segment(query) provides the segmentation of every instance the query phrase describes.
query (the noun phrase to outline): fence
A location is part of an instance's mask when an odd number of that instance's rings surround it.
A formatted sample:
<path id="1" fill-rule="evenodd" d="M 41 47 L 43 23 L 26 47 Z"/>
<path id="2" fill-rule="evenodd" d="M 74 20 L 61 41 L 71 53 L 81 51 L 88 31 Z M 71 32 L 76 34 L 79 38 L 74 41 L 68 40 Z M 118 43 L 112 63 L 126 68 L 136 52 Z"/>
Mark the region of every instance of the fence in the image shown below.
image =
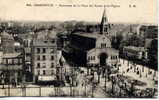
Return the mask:
<path id="1" fill-rule="evenodd" d="M 47 86 L 49 87 L 39 86 L 41 87 L 37 86 L 39 87 L 10 87 L 0 88 L 0 95 L 1 97 L 10 96 L 23 96 L 23 97 L 27 96 L 25 97 L 30 96 L 50 96 L 57 97 L 55 96 L 62 97 L 76 97 L 74 96 L 79 97 L 85 97 L 90 95 L 89 92 L 90 94 L 88 87 L 87 88 L 85 87 L 56 87 L 50 86 L 52 87 Z M 87 91 L 87 95 L 86 93 Z"/>

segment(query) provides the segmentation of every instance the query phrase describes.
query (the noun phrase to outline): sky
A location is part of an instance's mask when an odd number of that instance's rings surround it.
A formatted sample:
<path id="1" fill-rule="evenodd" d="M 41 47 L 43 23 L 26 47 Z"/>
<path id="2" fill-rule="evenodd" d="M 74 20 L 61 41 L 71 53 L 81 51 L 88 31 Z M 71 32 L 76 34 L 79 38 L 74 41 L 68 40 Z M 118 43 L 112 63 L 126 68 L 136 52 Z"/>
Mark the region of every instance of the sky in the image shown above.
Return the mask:
<path id="1" fill-rule="evenodd" d="M 89 5 L 116 5 L 120 5 L 120 7 L 115 7 L 117 8 L 111 7 L 105 7 L 108 19 L 109 22 L 116 23 L 120 22 L 123 23 L 149 23 L 156 24 L 157 22 L 157 0 L 0 0 L 0 19 L 3 20 L 19 20 L 19 21 L 23 20 L 28 21 L 26 20 L 33 21 L 66 21 L 70 20 L 87 21 L 92 21 L 99 22 L 101 19 L 104 8 L 104 7 L 63 7 L 55 6 L 60 4 L 63 5 L 82 5 L 80 4 Z M 33 4 L 31 5 L 38 4 L 53 4 L 54 6 L 26 6 L 26 4 Z M 136 5 L 136 7 L 129 7 L 129 5 Z"/>

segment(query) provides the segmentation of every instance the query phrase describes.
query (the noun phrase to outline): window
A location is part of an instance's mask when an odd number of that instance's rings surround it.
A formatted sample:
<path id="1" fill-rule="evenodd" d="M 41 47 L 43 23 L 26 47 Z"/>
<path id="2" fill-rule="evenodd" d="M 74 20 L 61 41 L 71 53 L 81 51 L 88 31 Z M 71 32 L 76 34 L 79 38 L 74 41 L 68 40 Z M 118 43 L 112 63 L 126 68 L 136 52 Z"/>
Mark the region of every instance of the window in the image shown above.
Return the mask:
<path id="1" fill-rule="evenodd" d="M 3 59 L 3 62 L 1 63 L 6 64 L 7 63 L 6 59 Z"/>
<path id="2" fill-rule="evenodd" d="M 21 65 L 22 62 L 22 59 L 19 59 Z"/>
<path id="3" fill-rule="evenodd" d="M 106 44 L 104 44 L 104 45 L 106 49 Z"/>
<path id="4" fill-rule="evenodd" d="M 18 59 L 18 64 L 20 64 L 20 59 Z"/>
<path id="5" fill-rule="evenodd" d="M 55 67 L 54 66 L 54 63 L 51 63 L 51 68 Z"/>
<path id="6" fill-rule="evenodd" d="M 101 43 L 101 48 L 106 48 L 106 43 Z"/>
<path id="7" fill-rule="evenodd" d="M 103 45 L 101 42 L 101 47 L 102 49 Z"/>
<path id="8" fill-rule="evenodd" d="M 104 32 L 107 32 L 107 28 L 104 28 Z"/>
<path id="9" fill-rule="evenodd" d="M 12 64 L 12 59 L 8 59 L 8 64 Z"/>
<path id="10" fill-rule="evenodd" d="M 51 48 L 50 51 L 50 53 L 54 53 L 55 49 L 54 51 L 54 48 Z"/>
<path id="11" fill-rule="evenodd" d="M 43 53 L 46 53 L 46 48 L 43 48 Z"/>
<path id="12" fill-rule="evenodd" d="M 14 63 L 17 64 L 18 64 L 18 59 L 16 59 L 18 58 L 14 59 Z"/>
<path id="13" fill-rule="evenodd" d="M 40 70 L 39 71 L 38 69 L 37 74 L 40 75 Z"/>
<path id="14" fill-rule="evenodd" d="M 51 56 L 51 60 L 54 60 L 54 56 Z"/>
<path id="15" fill-rule="evenodd" d="M 40 55 L 38 55 L 37 58 L 37 60 L 40 60 Z"/>
<path id="16" fill-rule="evenodd" d="M 43 69 L 43 75 L 47 74 L 46 73 L 45 69 L 44 71 Z"/>
<path id="17" fill-rule="evenodd" d="M 45 68 L 46 68 L 46 63 L 42 63 L 42 67 Z"/>
<path id="18" fill-rule="evenodd" d="M 101 48 L 105 47 L 104 46 L 102 42 L 101 44 Z"/>
<path id="19" fill-rule="evenodd" d="M 93 56 L 93 60 L 95 60 L 95 56 Z"/>
<path id="20" fill-rule="evenodd" d="M 40 53 L 40 48 L 37 48 L 37 53 Z"/>
<path id="21" fill-rule="evenodd" d="M 14 61 L 16 59 L 13 59 L 12 62 L 13 66 L 15 64 Z"/>
<path id="22" fill-rule="evenodd" d="M 90 56 L 90 60 L 92 60 L 92 56 Z"/>
<path id="23" fill-rule="evenodd" d="M 40 68 L 40 63 L 37 63 L 37 68 Z"/>
<path id="24" fill-rule="evenodd" d="M 51 70 L 51 75 L 54 75 L 54 70 Z"/>
<path id="25" fill-rule="evenodd" d="M 46 56 L 45 55 L 42 56 L 44 61 L 45 59 L 46 61 Z"/>
<path id="26" fill-rule="evenodd" d="M 88 57 L 88 62 L 90 59 L 90 57 Z"/>

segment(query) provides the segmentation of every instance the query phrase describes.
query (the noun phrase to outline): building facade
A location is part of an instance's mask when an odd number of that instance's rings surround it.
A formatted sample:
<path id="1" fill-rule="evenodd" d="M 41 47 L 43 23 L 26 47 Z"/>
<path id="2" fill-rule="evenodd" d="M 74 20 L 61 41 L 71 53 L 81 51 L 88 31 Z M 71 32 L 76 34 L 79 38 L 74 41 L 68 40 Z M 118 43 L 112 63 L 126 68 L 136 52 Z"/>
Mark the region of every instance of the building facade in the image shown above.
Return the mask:
<path id="1" fill-rule="evenodd" d="M 148 58 L 148 54 L 147 49 L 146 49 L 143 47 L 127 46 L 126 45 L 123 49 L 124 56 L 128 58 L 142 60 L 143 59 L 147 59 Z"/>
<path id="2" fill-rule="evenodd" d="M 119 54 L 118 51 L 112 48 L 111 44 L 112 40 L 110 30 L 110 23 L 109 25 L 108 20 L 106 14 L 106 12 L 105 9 L 102 18 L 100 26 L 99 24 L 100 30 L 101 31 L 89 32 L 76 32 L 71 34 L 70 37 L 71 40 L 70 45 L 71 51 L 74 52 L 70 55 L 74 55 L 74 59 L 77 59 L 75 63 L 79 64 L 81 63 L 89 67 L 98 66 L 116 66 L 118 64 L 119 56 L 118 58 Z"/>
<path id="3" fill-rule="evenodd" d="M 15 49 L 17 45 L 14 44 L 16 43 L 13 37 L 9 33 L 3 32 L 1 34 L 2 39 L 1 46 L 1 55 L 0 60 L 1 58 L 0 65 L 0 75 L 2 82 L 3 80 L 3 85 L 4 83 L 7 84 L 16 84 L 14 85 L 18 84 L 23 81 L 23 74 L 24 70 L 23 66 L 24 62 L 24 57 L 22 52 L 18 50 L 19 51 L 18 53 L 16 49 Z"/>
<path id="4" fill-rule="evenodd" d="M 2 62 L 0 67 L 1 75 L 2 80 L 4 80 L 4 83 L 7 84 L 15 84 L 15 85 L 20 83 L 23 82 L 23 60 L 24 62 L 23 55 L 20 53 L 6 53 L 8 54 L 3 54 L 2 58 Z"/>
<path id="5" fill-rule="evenodd" d="M 33 70 L 32 68 L 33 72 L 33 78 L 34 82 L 45 81 L 51 81 L 56 79 L 56 70 L 57 56 L 58 52 L 57 49 L 56 40 L 55 38 L 53 39 L 35 39 L 33 40 L 32 49 L 32 62 Z"/>

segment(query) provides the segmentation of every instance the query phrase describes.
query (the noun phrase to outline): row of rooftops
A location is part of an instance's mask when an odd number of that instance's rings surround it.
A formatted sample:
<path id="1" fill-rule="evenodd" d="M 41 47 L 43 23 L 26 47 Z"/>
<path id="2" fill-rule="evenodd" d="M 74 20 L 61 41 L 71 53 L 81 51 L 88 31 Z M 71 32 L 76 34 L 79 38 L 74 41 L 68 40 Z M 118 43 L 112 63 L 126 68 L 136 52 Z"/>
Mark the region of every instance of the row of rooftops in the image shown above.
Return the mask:
<path id="1" fill-rule="evenodd" d="M 36 46 L 56 46 L 56 39 L 35 39 L 34 41 L 33 39 L 33 44 L 31 45 Z"/>

